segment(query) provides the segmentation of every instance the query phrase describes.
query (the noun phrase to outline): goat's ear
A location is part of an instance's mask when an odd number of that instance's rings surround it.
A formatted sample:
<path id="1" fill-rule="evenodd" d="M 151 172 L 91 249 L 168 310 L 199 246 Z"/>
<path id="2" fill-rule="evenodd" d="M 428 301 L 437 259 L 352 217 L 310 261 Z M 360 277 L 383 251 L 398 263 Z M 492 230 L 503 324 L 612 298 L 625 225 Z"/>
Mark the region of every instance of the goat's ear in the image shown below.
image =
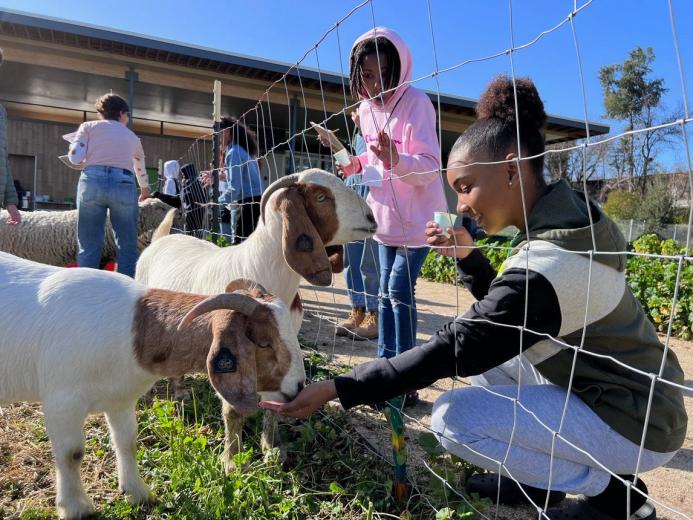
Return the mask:
<path id="1" fill-rule="evenodd" d="M 331 269 L 332 273 L 339 273 L 343 271 L 344 267 L 344 250 L 342 245 L 334 245 L 332 246 L 327 246 L 325 250 L 331 265 Z"/>
<path id="2" fill-rule="evenodd" d="M 332 280 L 332 271 L 329 259 L 326 253 L 324 244 L 306 211 L 304 198 L 296 187 L 288 187 L 275 198 L 282 218 L 282 247 L 285 260 L 292 269 L 312 284 L 320 286 L 328 286 Z"/>
<path id="3" fill-rule="evenodd" d="M 231 345 L 223 344 L 219 341 L 215 340 L 208 354 L 206 362 L 209 379 L 216 392 L 227 402 L 231 405 L 238 414 L 246 416 L 255 413 L 258 409 L 256 358 L 255 357 L 255 345 L 246 340 L 237 337 Z"/>

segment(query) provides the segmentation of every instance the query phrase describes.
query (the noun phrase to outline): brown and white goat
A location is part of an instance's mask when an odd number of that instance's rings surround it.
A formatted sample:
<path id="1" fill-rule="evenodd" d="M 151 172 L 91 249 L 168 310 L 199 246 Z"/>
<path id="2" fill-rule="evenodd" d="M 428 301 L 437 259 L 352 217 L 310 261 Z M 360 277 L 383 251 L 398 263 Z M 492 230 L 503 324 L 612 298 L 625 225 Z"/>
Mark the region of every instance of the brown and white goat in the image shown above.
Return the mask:
<path id="1" fill-rule="evenodd" d="M 46 426 L 55 457 L 57 494 L 56 503 L 61 518 L 84 518 L 93 512 L 93 504 L 82 487 L 79 470 L 84 452 L 83 424 L 87 414 L 105 412 L 116 453 L 119 487 L 134 503 L 151 500 L 150 490 L 140 477 L 136 465 L 136 401 L 160 378 L 206 371 L 215 390 L 238 414 L 249 414 L 257 410 L 258 394 L 264 399 L 290 400 L 303 388 L 305 377 L 302 357 L 287 307 L 280 299 L 269 296 L 260 288 L 254 294 L 224 293 L 207 297 L 146 287 L 125 276 L 91 269 L 66 269 L 43 265 L 0 252 L 0 361 L 0 403 L 23 401 L 42 402 Z"/>
<path id="2" fill-rule="evenodd" d="M 221 292 L 232 279 L 245 278 L 257 281 L 290 306 L 296 334 L 300 327 L 303 313 L 298 292 L 302 278 L 315 285 L 326 286 L 332 282 L 332 273 L 342 270 L 341 253 L 342 244 L 370 237 L 376 230 L 375 220 L 365 201 L 335 175 L 319 169 L 310 169 L 303 172 L 280 178 L 268 187 L 261 199 L 261 221 L 247 240 L 236 246 L 221 248 L 207 241 L 183 235 L 160 236 L 167 234 L 171 226 L 165 220 L 156 232 L 152 243 L 140 256 L 137 266 L 136 279 L 148 286 L 190 292 L 209 294 Z M 276 445 L 276 414 L 266 411 L 261 445 L 265 448 Z M 238 419 L 232 407 L 225 404 L 223 411 L 226 423 L 237 423 Z"/>

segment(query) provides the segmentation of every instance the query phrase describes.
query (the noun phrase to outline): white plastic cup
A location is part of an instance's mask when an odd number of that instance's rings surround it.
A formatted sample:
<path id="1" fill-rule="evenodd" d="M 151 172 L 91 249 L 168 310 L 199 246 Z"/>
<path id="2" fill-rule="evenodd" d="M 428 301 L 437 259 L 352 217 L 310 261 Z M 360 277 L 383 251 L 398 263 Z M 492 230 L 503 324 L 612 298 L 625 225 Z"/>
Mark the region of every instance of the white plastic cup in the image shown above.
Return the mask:
<path id="1" fill-rule="evenodd" d="M 344 148 L 333 154 L 335 159 L 339 165 L 343 166 L 347 166 L 351 164 L 351 159 L 349 154 L 346 149 L 344 149 Z"/>
<path id="2" fill-rule="evenodd" d="M 446 232 L 448 228 L 453 228 L 455 223 L 457 219 L 457 215 L 453 213 L 443 212 L 434 212 L 434 220 L 440 227 L 443 234 L 444 234 L 450 239 L 450 235 Z"/>

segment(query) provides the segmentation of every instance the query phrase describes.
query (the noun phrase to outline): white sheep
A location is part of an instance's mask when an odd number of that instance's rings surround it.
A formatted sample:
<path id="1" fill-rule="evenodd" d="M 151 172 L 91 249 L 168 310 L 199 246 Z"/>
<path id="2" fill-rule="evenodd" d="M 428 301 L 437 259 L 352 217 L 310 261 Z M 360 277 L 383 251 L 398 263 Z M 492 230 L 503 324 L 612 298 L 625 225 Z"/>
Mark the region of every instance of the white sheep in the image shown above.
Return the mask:
<path id="1" fill-rule="evenodd" d="M 327 286 L 332 282 L 332 272 L 341 271 L 340 255 L 336 253 L 330 256 L 327 251 L 336 246 L 371 236 L 376 231 L 376 223 L 372 213 L 363 199 L 334 175 L 319 169 L 310 169 L 303 172 L 280 178 L 266 189 L 261 198 L 261 220 L 252 234 L 242 244 L 224 248 L 186 235 L 172 235 L 156 239 L 142 253 L 137 264 L 136 279 L 150 287 L 209 294 L 220 292 L 234 278 L 247 278 L 258 282 L 291 306 L 292 318 L 297 334 L 301 324 L 303 312 L 298 293 L 301 277 L 316 285 Z M 263 449 L 276 445 L 276 414 L 265 413 L 262 438 Z M 226 470 L 231 468 L 231 454 L 240 449 L 240 438 L 230 435 L 227 427 L 226 437 L 227 445 Z M 232 407 L 224 403 L 223 416 L 227 426 L 239 421 Z M 166 234 L 170 225 L 165 220 L 155 233 L 155 237 Z"/>
<path id="2" fill-rule="evenodd" d="M 43 402 L 43 411 L 55 458 L 58 514 L 63 518 L 83 518 L 93 512 L 93 505 L 82 486 L 79 470 L 84 451 L 83 422 L 89 413 L 105 412 L 116 453 L 119 487 L 135 504 L 151 500 L 151 492 L 137 472 L 135 402 L 160 378 L 206 371 L 216 392 L 242 415 L 257 411 L 258 392 L 265 399 L 290 400 L 302 389 L 305 379 L 302 357 L 287 306 L 278 298 L 264 294 L 261 288 L 252 293 L 225 293 L 207 297 L 146 287 L 123 275 L 90 269 L 70 269 L 47 266 L 0 252 L 0 403 L 23 401 Z"/>
<path id="3" fill-rule="evenodd" d="M 78 247 L 76 234 L 77 218 L 77 210 L 55 212 L 47 211 L 22 212 L 22 222 L 18 225 L 10 225 L 6 223 L 6 217 L 0 211 L 0 250 L 17 256 L 49 265 L 64 266 L 76 263 Z M 138 225 L 138 249 L 140 253 L 151 241 L 152 233 L 161 222 L 172 207 L 157 199 L 151 198 L 140 203 Z M 109 220 L 107 220 L 104 244 L 102 252 L 102 263 L 116 260 L 116 248 Z"/>

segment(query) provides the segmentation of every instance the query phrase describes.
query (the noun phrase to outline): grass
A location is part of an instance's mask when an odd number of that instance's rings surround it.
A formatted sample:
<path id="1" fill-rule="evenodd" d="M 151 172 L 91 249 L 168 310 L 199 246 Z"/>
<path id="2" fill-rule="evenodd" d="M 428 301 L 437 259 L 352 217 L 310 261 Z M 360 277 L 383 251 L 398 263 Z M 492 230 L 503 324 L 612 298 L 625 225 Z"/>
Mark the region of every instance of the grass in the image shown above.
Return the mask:
<path id="1" fill-rule="evenodd" d="M 245 450 L 236 457 L 238 470 L 225 477 L 221 459 L 223 431 L 218 402 L 204 377 L 191 378 L 193 398 L 185 406 L 163 399 L 156 399 L 151 406 L 139 405 L 138 463 L 143 477 L 153 488 L 159 500 L 150 506 L 131 506 L 117 491 L 114 456 L 104 419 L 100 416 L 89 417 L 85 427 L 86 451 L 82 474 L 87 489 L 103 519 L 285 519 L 438 518 L 443 519 L 474 518 L 473 510 L 426 470 L 411 468 L 414 491 L 407 504 L 395 503 L 392 493 L 392 468 L 389 461 L 389 446 L 374 446 L 357 431 L 360 421 L 370 421 L 386 435 L 386 427 L 382 419 L 328 407 L 306 420 L 283 423 L 280 432 L 287 460 L 281 461 L 278 450 L 263 455 L 259 448 L 261 420 L 259 415 L 248 419 L 245 430 Z M 54 481 L 51 452 L 39 407 L 32 405 L 16 405 L 4 409 L 0 421 L 0 518 L 30 520 L 54 518 Z M 427 463 L 451 483 L 461 485 L 471 468 L 461 461 L 443 453 L 433 437 L 423 434 L 419 442 Z M 314 381 L 342 372 L 344 367 L 328 366 L 321 356 L 314 354 L 306 358 L 307 372 Z M 474 506 L 486 511 L 488 504 L 474 499 Z M 165 384 L 161 382 L 158 388 L 165 396 Z"/>

